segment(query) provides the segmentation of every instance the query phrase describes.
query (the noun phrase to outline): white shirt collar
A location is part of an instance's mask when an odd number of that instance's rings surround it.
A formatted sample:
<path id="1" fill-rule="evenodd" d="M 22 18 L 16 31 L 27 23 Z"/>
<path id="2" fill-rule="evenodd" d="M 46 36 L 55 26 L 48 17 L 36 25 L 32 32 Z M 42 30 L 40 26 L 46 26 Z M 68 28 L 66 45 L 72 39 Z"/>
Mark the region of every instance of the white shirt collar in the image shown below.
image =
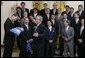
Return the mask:
<path id="1" fill-rule="evenodd" d="M 50 30 L 51 31 L 52 30 L 52 26 L 48 26 L 48 27 Z"/>
<path id="2" fill-rule="evenodd" d="M 76 19 L 76 23 L 78 23 L 79 19 Z"/>
<path id="3" fill-rule="evenodd" d="M 68 25 L 65 29 L 67 31 L 69 27 Z"/>

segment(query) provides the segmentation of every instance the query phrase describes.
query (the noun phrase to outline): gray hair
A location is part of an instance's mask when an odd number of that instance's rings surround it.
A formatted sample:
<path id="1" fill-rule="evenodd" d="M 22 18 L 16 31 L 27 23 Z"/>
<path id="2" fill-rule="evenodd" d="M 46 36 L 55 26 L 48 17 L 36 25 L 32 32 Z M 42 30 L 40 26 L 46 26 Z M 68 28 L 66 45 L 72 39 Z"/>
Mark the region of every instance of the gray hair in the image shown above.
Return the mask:
<path id="1" fill-rule="evenodd" d="M 43 21 L 43 17 L 41 15 L 37 15 L 37 18 L 38 16 L 41 22 Z"/>

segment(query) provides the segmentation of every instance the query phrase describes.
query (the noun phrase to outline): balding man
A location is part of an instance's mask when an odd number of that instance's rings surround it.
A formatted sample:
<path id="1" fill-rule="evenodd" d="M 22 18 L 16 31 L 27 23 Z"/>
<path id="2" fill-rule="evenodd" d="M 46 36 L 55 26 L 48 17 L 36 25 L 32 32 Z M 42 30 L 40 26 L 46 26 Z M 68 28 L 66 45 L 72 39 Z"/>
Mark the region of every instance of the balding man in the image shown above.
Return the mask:
<path id="1" fill-rule="evenodd" d="M 41 16 L 39 14 L 36 18 L 36 26 L 34 27 L 33 38 L 33 49 L 34 57 L 43 57 L 44 55 L 44 46 L 45 42 L 44 44 L 45 40 L 44 42 L 45 39 L 44 39 L 46 35 L 45 34 L 45 28 L 43 24 L 42 26 L 42 20 L 43 20 Z"/>
<path id="2" fill-rule="evenodd" d="M 53 4 L 53 9 L 51 9 L 51 14 L 57 15 L 58 13 L 58 11 L 56 3 Z"/>

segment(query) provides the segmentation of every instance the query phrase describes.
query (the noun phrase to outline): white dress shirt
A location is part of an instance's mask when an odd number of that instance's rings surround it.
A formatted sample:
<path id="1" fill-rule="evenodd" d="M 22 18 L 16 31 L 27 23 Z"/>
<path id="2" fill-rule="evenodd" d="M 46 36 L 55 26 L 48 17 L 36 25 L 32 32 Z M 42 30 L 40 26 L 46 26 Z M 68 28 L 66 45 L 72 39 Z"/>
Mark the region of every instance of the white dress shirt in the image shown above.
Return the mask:
<path id="1" fill-rule="evenodd" d="M 29 28 L 27 24 L 26 23 L 25 25 L 28 30 Z"/>
<path id="2" fill-rule="evenodd" d="M 52 30 L 52 26 L 48 26 L 49 30 L 51 31 Z"/>
<path id="3" fill-rule="evenodd" d="M 76 25 L 78 23 L 79 19 L 76 19 Z"/>
<path id="4" fill-rule="evenodd" d="M 57 9 L 53 9 L 53 13 L 55 14 L 56 10 Z"/>

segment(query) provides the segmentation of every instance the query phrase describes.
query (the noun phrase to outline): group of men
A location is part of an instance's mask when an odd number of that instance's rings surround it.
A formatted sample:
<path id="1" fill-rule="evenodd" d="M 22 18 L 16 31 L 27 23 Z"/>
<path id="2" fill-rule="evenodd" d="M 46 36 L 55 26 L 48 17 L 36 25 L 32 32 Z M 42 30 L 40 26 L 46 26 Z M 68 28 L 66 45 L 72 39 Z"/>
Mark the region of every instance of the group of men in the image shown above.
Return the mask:
<path id="1" fill-rule="evenodd" d="M 76 48 L 77 48 L 77 52 L 79 57 L 84 57 L 84 13 L 83 6 L 81 5 L 78 6 L 78 11 L 74 12 L 74 8 L 67 5 L 65 7 L 66 10 L 62 12 L 61 11 L 61 10 L 56 8 L 57 6 L 54 2 L 53 7 L 53 9 L 48 8 L 48 7 L 47 3 L 44 3 L 44 9 L 39 10 L 39 9 L 35 6 L 39 4 L 37 3 L 35 3 L 34 8 L 30 10 L 30 11 L 29 13 L 29 9 L 25 8 L 25 3 L 23 2 L 21 2 L 21 7 L 17 7 L 16 9 L 16 13 L 11 16 L 12 17 L 7 18 L 7 19 L 4 24 L 5 35 L 4 38 L 4 50 L 3 57 L 10 57 L 12 56 L 12 52 L 15 40 L 17 40 L 18 49 L 20 50 L 19 57 L 30 57 L 30 55 L 34 56 L 35 57 L 52 57 L 54 56 L 57 42 L 58 38 L 59 40 L 59 45 L 60 55 L 63 55 L 65 57 L 69 57 L 67 56 L 74 57 L 75 57 L 76 52 Z M 13 33 L 10 32 L 10 28 L 11 29 L 16 27 L 23 27 L 24 31 L 20 33 L 20 35 L 16 37 Z M 29 50 L 28 53 L 26 47 L 29 40 L 31 42 L 31 46 L 32 50 L 31 53 Z"/>

